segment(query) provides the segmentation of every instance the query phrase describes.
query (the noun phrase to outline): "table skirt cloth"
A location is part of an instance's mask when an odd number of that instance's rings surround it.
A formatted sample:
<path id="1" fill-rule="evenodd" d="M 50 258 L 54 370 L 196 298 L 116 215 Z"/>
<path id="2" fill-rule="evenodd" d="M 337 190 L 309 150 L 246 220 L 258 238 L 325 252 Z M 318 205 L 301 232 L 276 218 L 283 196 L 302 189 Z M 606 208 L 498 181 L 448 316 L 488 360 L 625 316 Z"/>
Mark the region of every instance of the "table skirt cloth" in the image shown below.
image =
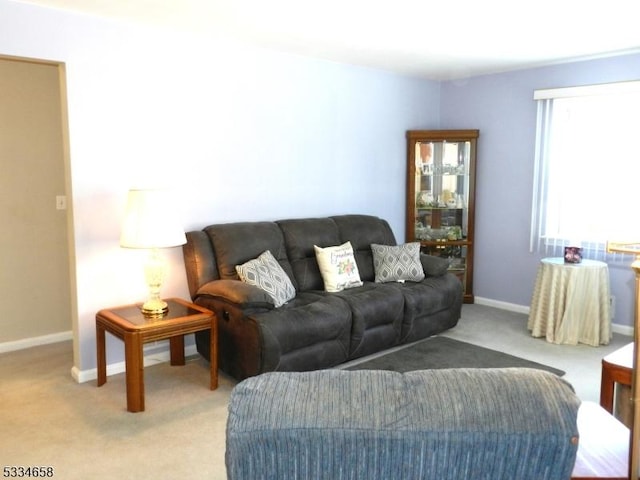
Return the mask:
<path id="1" fill-rule="evenodd" d="M 575 345 L 581 343 L 595 346 L 608 344 L 612 337 L 611 322 L 609 277 L 607 263 L 585 259 L 579 264 L 565 264 L 562 258 L 550 258 L 542 260 L 539 266 L 533 294 L 528 322 L 528 328 L 534 337 L 545 337 L 550 343 Z"/>

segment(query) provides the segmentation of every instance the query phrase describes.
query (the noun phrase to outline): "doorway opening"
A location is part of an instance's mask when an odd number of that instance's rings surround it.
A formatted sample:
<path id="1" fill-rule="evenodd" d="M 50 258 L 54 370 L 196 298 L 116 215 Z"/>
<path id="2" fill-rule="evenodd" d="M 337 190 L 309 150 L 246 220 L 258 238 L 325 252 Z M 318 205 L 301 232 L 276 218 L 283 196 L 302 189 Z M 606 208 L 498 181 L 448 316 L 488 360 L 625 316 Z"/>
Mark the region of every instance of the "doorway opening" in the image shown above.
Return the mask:
<path id="1" fill-rule="evenodd" d="M 74 245 L 65 64 L 58 62 L 4 56 L 0 56 L 0 157 L 2 161 L 0 218 L 6 226 L 0 233 L 2 262 L 3 267 L 0 272 L 0 298 L 4 314 L 0 319 L 0 352 L 14 350 L 74 338 L 74 358 L 77 357 L 76 335 L 78 322 L 77 311 L 74 255 Z"/>

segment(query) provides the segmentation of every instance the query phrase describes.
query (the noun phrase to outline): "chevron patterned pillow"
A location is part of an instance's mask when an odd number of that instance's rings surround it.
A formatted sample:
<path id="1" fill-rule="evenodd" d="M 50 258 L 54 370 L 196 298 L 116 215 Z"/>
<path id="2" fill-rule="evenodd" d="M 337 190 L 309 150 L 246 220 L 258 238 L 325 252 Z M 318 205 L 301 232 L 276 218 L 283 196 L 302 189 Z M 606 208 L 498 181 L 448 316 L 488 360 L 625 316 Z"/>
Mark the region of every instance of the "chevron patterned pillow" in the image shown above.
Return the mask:
<path id="1" fill-rule="evenodd" d="M 295 289 L 289 277 L 269 250 L 267 250 L 258 257 L 243 264 L 235 267 L 241 281 L 248 284 L 257 286 L 266 292 L 273 298 L 275 308 L 279 307 L 295 297 L 296 294 Z"/>
<path id="2" fill-rule="evenodd" d="M 417 282 L 425 279 L 425 274 L 420 259 L 420 246 L 419 242 L 412 242 L 397 246 L 391 246 L 372 244 L 371 247 L 373 255 L 375 276 L 375 282 L 382 283 L 396 281 L 403 282 L 407 280 Z"/>

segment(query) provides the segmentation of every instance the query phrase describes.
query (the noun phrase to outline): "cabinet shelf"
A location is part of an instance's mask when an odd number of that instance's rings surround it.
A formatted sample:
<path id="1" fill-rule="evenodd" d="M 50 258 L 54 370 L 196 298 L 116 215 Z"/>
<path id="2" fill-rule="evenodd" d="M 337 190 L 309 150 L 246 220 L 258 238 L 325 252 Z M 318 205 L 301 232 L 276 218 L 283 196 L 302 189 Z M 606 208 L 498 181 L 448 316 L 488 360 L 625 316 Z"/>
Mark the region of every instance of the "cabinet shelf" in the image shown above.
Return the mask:
<path id="1" fill-rule="evenodd" d="M 414 241 L 419 241 L 422 247 L 435 247 L 458 246 L 469 246 L 473 244 L 468 240 L 444 240 L 440 241 L 436 240 L 425 240 L 417 239 Z"/>
<path id="2" fill-rule="evenodd" d="M 459 173 L 461 172 L 457 173 L 430 173 L 422 174 L 422 176 L 429 177 L 458 176 L 463 176 L 468 175 L 468 172 Z"/>
<path id="3" fill-rule="evenodd" d="M 448 207 L 428 206 L 417 206 L 415 207 L 419 210 L 453 210 L 451 211 L 460 210 L 464 210 L 468 207 Z"/>
<path id="4" fill-rule="evenodd" d="M 459 278 L 464 288 L 464 302 L 473 304 L 473 265 L 476 152 L 479 130 L 413 130 L 407 132 L 407 191 L 406 238 L 408 242 L 420 242 L 422 252 L 451 259 L 452 264 L 448 270 Z"/>

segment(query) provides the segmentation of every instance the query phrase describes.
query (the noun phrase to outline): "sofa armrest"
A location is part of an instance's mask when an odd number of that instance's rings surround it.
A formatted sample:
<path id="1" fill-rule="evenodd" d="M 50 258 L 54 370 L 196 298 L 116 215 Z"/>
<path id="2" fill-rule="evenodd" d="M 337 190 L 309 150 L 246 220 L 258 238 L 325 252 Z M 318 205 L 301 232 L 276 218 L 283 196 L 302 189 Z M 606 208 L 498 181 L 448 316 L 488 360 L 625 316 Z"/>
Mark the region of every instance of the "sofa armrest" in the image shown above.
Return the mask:
<path id="1" fill-rule="evenodd" d="M 238 280 L 215 280 L 207 283 L 198 289 L 196 296 L 207 296 L 217 298 L 227 302 L 235 304 L 243 309 L 252 308 L 273 309 L 274 305 L 273 300 L 268 293 L 256 286 L 247 284 Z"/>
<path id="2" fill-rule="evenodd" d="M 423 267 L 424 272 L 427 277 L 432 276 L 440 276 L 444 274 L 448 271 L 450 264 L 449 260 L 443 258 L 421 253 L 420 256 L 420 260 Z"/>

